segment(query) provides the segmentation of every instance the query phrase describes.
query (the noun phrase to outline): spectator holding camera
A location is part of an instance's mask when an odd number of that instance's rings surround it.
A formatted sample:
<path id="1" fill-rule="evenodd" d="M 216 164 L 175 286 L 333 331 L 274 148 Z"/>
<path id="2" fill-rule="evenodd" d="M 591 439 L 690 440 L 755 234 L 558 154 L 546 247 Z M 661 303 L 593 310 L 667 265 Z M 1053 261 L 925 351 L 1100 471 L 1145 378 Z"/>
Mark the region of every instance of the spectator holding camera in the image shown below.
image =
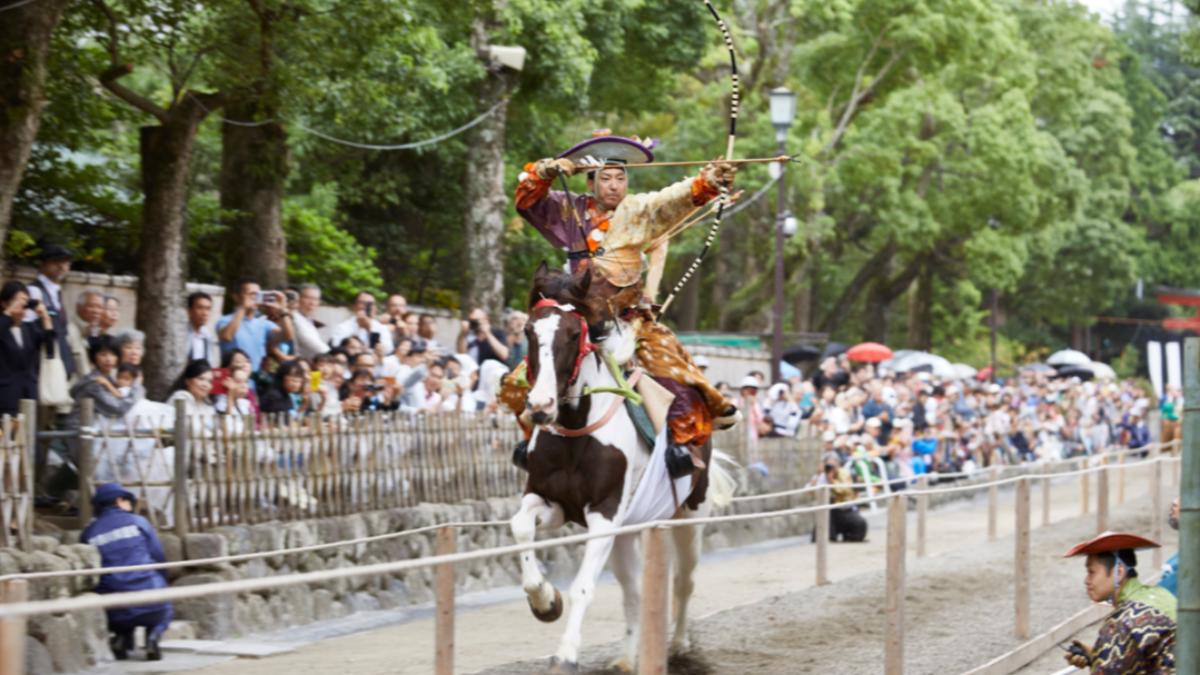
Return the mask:
<path id="1" fill-rule="evenodd" d="M 491 326 L 487 313 L 481 308 L 477 307 L 470 312 L 467 320 L 461 323 L 461 330 L 457 339 L 456 352 L 468 354 L 478 365 L 490 359 L 506 363 L 510 352 L 505 333 L 501 330 Z"/>
<path id="2" fill-rule="evenodd" d="M 386 301 L 385 311 L 378 317 L 380 322 L 387 327 L 391 333 L 394 345 L 399 343 L 402 338 L 409 337 L 407 325 L 403 319 L 408 312 L 406 297 L 399 294 L 390 294 Z"/>
<path id="3" fill-rule="evenodd" d="M 832 452 L 825 454 L 822 471 L 810 481 L 809 486 L 830 486 L 830 502 L 835 505 L 854 501 L 856 497 L 850 472 L 844 468 L 838 454 Z M 862 542 L 866 540 L 868 525 L 856 506 L 844 506 L 835 508 L 828 512 L 830 521 L 829 534 L 830 541 L 836 541 L 840 538 L 846 542 Z"/>
<path id="4" fill-rule="evenodd" d="M 259 412 L 258 400 L 251 384 L 252 372 L 248 355 L 242 350 L 236 348 L 225 355 L 220 368 L 213 370 L 213 384 L 211 395 L 214 407 L 218 413 L 257 416 Z"/>
<path id="5" fill-rule="evenodd" d="M 247 353 L 254 371 L 260 369 L 267 354 L 268 345 L 273 337 L 287 341 L 294 340 L 294 331 L 290 314 L 286 310 L 281 292 L 263 292 L 258 283 L 250 280 L 239 281 L 234 297 L 235 307 L 233 312 L 222 317 L 217 325 L 223 353 L 236 347 Z"/>
<path id="6" fill-rule="evenodd" d="M 17 415 L 20 399 L 34 399 L 38 398 L 39 352 L 46 344 L 53 344 L 55 335 L 53 322 L 45 305 L 40 302 L 30 308 L 30 297 L 25 284 L 15 280 L 6 282 L 0 290 L 0 372 L 0 414 Z M 32 310 L 38 321 L 24 321 L 27 309 Z"/>
<path id="7" fill-rule="evenodd" d="M 390 354 L 394 349 L 391 331 L 376 318 L 376 305 L 374 297 L 368 292 L 363 291 L 358 293 L 352 306 L 353 316 L 335 326 L 330 335 L 330 344 L 341 345 L 347 337 L 355 337 L 373 351 L 381 349 L 383 354 Z"/>

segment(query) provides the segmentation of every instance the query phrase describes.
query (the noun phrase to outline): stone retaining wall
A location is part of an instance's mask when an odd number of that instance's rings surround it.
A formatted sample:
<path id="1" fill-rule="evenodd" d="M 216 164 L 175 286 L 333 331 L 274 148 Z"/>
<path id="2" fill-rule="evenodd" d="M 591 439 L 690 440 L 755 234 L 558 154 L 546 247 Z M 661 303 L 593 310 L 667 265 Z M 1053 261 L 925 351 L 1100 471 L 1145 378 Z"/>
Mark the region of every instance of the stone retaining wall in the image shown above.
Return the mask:
<path id="1" fill-rule="evenodd" d="M 175 604 L 176 621 L 184 628 L 183 638 L 225 639 L 340 617 L 359 611 L 387 609 L 433 601 L 433 568 L 423 568 L 386 576 L 348 578 L 310 586 L 182 601 Z M 519 501 L 516 497 L 454 504 L 432 504 L 314 520 L 221 527 L 180 538 L 166 531 L 159 534 L 168 560 L 198 559 L 286 548 L 385 534 L 448 522 L 469 521 L 507 521 L 517 511 Z M 169 570 L 170 585 L 177 586 L 315 571 L 433 556 L 434 531 L 365 544 L 216 565 Z M 70 672 L 113 658 L 107 646 L 104 612 L 93 611 L 31 619 L 28 647 L 30 673 Z M 78 543 L 79 531 L 68 531 L 34 538 L 33 553 L 0 548 L 0 574 L 95 567 L 100 563 L 96 549 Z M 704 533 L 704 550 L 715 550 L 808 533 L 813 527 L 811 514 L 706 526 Z M 460 563 L 455 576 L 459 594 L 520 584 L 520 572 L 516 555 Z M 547 549 L 538 553 L 551 579 L 568 584 L 582 556 L 583 545 Z M 507 526 L 457 529 L 459 552 L 496 547 L 515 543 Z M 31 597 L 38 599 L 85 594 L 96 584 L 96 577 L 74 577 L 31 583 Z M 808 495 L 735 504 L 721 513 L 745 513 L 786 508 L 813 502 Z M 797 477 L 746 472 L 742 494 L 754 494 L 781 489 L 782 482 L 794 483 Z M 795 468 L 815 466 L 815 454 L 801 447 Z M 570 525 L 555 536 L 583 531 Z"/>

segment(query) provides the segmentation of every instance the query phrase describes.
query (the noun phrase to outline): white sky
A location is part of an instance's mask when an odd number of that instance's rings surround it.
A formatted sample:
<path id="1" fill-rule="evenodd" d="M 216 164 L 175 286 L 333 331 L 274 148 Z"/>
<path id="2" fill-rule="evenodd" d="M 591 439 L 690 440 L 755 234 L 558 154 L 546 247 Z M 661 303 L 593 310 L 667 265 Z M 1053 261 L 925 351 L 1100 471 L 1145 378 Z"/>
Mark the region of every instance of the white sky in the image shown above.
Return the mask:
<path id="1" fill-rule="evenodd" d="M 1091 10 L 1100 14 L 1105 18 L 1109 17 L 1124 4 L 1124 0 L 1081 0 L 1081 4 L 1088 6 Z"/>

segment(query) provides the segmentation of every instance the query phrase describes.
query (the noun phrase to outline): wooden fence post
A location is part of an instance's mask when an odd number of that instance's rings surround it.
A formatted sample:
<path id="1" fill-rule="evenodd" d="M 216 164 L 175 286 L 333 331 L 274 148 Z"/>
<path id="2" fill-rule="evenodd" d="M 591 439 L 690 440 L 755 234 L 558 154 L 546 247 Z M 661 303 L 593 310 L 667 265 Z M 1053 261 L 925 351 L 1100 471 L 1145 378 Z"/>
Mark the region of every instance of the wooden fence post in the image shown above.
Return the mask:
<path id="1" fill-rule="evenodd" d="M 1126 461 L 1127 455 L 1123 454 L 1119 456 L 1118 483 L 1118 492 L 1117 501 L 1119 505 L 1124 504 L 1125 500 L 1126 474 Z"/>
<path id="2" fill-rule="evenodd" d="M 175 402 L 175 419 L 173 436 L 174 444 L 173 485 L 173 507 L 174 531 L 181 541 L 186 541 L 186 536 L 190 530 L 190 525 L 188 479 L 188 441 L 189 421 L 186 411 L 186 401 L 178 398 Z"/>
<path id="3" fill-rule="evenodd" d="M 1109 483 L 1107 455 L 1102 460 L 1101 469 L 1097 477 L 1097 532 L 1103 532 L 1108 530 Z"/>
<path id="4" fill-rule="evenodd" d="M 1051 521 L 1051 512 L 1052 482 L 1048 468 L 1042 478 L 1042 527 L 1050 525 Z"/>
<path id="5" fill-rule="evenodd" d="M 667 675 L 667 655 L 668 553 L 665 530 L 661 528 L 652 528 L 644 531 L 642 540 L 644 560 L 642 584 L 642 599 L 640 611 L 640 638 L 638 660 L 638 675 Z"/>
<path id="6" fill-rule="evenodd" d="M 891 496 L 888 513 L 887 547 L 886 612 L 885 675 L 902 675 L 904 671 L 905 586 L 906 548 L 906 516 L 907 498 L 903 495 Z"/>
<path id="7" fill-rule="evenodd" d="M 997 539 L 998 525 L 997 517 L 998 499 L 998 486 L 993 484 L 988 487 L 988 541 Z M 990 480 L 994 481 L 999 479 L 999 466 L 993 466 L 990 474 Z"/>
<path id="8" fill-rule="evenodd" d="M 926 525 L 929 496 L 926 494 L 921 494 L 917 496 L 917 507 L 918 511 L 917 524 L 916 551 L 917 558 L 926 556 Z M 923 474 L 918 477 L 918 489 L 922 491 L 927 490 L 929 486 L 929 479 L 928 474 Z"/>
<path id="9" fill-rule="evenodd" d="M 1030 637 L 1030 515 L 1030 479 L 1024 476 L 1017 484 L 1016 502 L 1015 545 L 1015 634 L 1018 639 L 1024 640 Z"/>
<path id="10" fill-rule="evenodd" d="M 35 460 L 37 449 L 37 404 L 35 400 L 23 399 L 19 401 L 19 412 L 25 421 L 21 431 L 24 435 L 21 462 L 24 478 L 24 498 L 19 508 L 23 509 L 23 514 L 20 518 L 20 546 L 25 553 L 32 553 L 32 532 L 34 516 L 35 476 Z M 17 493 L 22 490 L 18 486 Z"/>
<path id="11" fill-rule="evenodd" d="M 1152 506 L 1151 531 L 1150 535 L 1151 539 L 1158 542 L 1162 542 L 1164 514 L 1162 495 L 1163 477 L 1162 461 L 1153 462 L 1151 477 L 1151 496 Z M 1163 556 L 1161 547 L 1152 549 L 1153 565 L 1151 569 L 1161 569 L 1163 562 Z"/>
<path id="12" fill-rule="evenodd" d="M 830 527 L 831 511 L 827 510 L 816 513 L 815 539 L 816 538 L 815 584 L 819 586 L 830 584 L 828 576 L 828 550 Z M 827 507 L 830 503 L 830 489 L 829 485 L 822 485 L 818 491 L 818 505 Z"/>
<path id="13" fill-rule="evenodd" d="M 94 492 L 95 460 L 94 456 L 95 432 L 94 399 L 85 397 L 80 400 L 78 463 L 78 489 L 79 493 L 78 514 L 79 528 L 83 529 L 93 518 L 91 499 Z"/>
<path id="14" fill-rule="evenodd" d="M 455 572 L 453 562 L 436 565 L 434 581 L 436 604 L 435 645 L 435 675 L 453 675 L 454 671 L 455 633 Z M 456 550 L 456 530 L 452 527 L 444 527 L 436 530 L 435 555 L 452 555 Z"/>
<path id="15" fill-rule="evenodd" d="M 26 621 L 25 616 L 15 618 L 0 619 L 0 675 L 24 675 L 25 667 Z M 0 583 L 0 604 L 23 602 L 27 600 L 27 580 L 15 579 Z"/>
<path id="16" fill-rule="evenodd" d="M 1090 507 L 1090 473 L 1082 473 L 1080 476 L 1081 498 L 1081 515 L 1088 515 Z M 1089 462 L 1085 459 L 1080 462 L 1080 469 L 1087 469 Z"/>

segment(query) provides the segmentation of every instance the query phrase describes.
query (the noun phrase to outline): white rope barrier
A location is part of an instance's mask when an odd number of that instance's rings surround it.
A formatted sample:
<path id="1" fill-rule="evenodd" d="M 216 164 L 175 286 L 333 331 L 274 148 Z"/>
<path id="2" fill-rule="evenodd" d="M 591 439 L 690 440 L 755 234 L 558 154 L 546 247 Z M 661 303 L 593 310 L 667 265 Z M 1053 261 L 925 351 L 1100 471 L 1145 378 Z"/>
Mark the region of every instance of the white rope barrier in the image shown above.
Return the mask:
<path id="1" fill-rule="evenodd" d="M 637 533 L 654 528 L 668 528 L 743 521 L 822 512 L 875 502 L 879 497 L 868 497 L 857 500 L 827 505 L 798 507 L 774 511 L 676 520 L 662 520 L 615 528 L 603 532 L 583 533 L 523 544 L 516 544 L 474 551 L 304 573 L 148 590 L 0 605 L 0 619 L 91 609 L 104 609 L 152 604 L 230 593 L 251 592 L 329 581 L 351 577 L 383 575 L 444 564 L 453 564 L 582 543 L 597 539 Z M 907 494 L 932 494 L 982 488 L 1013 482 L 1029 477 L 1025 475 L 967 486 L 914 491 Z M 1132 464 L 1126 464 L 1126 468 L 1179 460 L 1172 457 L 1157 457 Z M 1062 475 L 1068 475 L 1107 470 L 1108 466 L 1104 465 Z"/>
<path id="2" fill-rule="evenodd" d="M 375 542 L 434 531 L 444 528 L 487 527 L 508 526 L 510 521 L 474 521 L 442 523 L 396 532 L 304 546 L 241 554 L 134 565 L 23 573 L 0 575 L 0 582 L 16 579 L 33 580 L 80 576 L 87 576 L 139 571 L 159 570 L 212 565 L 303 553 Z"/>
<path id="3" fill-rule="evenodd" d="M 1140 448 L 1115 450 L 1095 455 L 1033 463 L 1000 466 L 1002 471 L 1017 470 L 1028 472 L 1024 475 L 1041 475 L 1033 472 L 1034 467 L 1043 469 L 1060 465 L 1073 465 L 1083 462 L 1087 462 L 1100 457 L 1120 457 L 1178 445 L 1179 440 L 1165 443 L 1153 443 Z M 770 493 L 733 497 L 733 503 L 764 500 L 779 497 L 795 496 L 817 491 L 825 487 L 850 488 L 856 489 L 882 486 L 885 482 L 891 484 L 899 482 L 913 483 L 919 475 L 914 477 L 890 479 L 883 478 L 876 482 L 809 486 Z M 926 474 L 931 481 L 952 478 L 969 478 L 983 474 L 991 473 L 992 467 L 983 467 L 973 471 L 951 472 L 931 472 Z"/>
<path id="4" fill-rule="evenodd" d="M 0 575 L 0 582 L 17 579 L 40 580 L 81 576 L 90 576 L 137 571 L 151 571 L 205 566 L 290 555 L 371 543 L 435 531 L 442 528 L 505 527 L 509 525 L 509 520 L 495 521 L 471 521 L 442 523 L 396 532 L 304 546 L 241 554 L 136 565 L 48 571 Z M 1075 458 L 1034 465 L 1009 465 L 1001 469 L 1024 471 L 1020 476 L 996 481 L 968 485 L 916 490 L 909 489 L 904 493 L 913 496 L 961 492 L 1013 483 L 1024 476 L 1043 477 L 1048 474 L 1033 472 L 1034 468 L 1052 466 L 1056 464 L 1078 464 L 1091 459 Z M 819 486 L 811 486 L 794 490 L 735 498 L 734 502 L 753 501 L 813 492 L 825 487 L 868 488 L 882 486 L 884 481 L 875 482 Z M 969 477 L 991 472 L 990 467 L 970 472 L 924 474 L 932 480 L 953 476 Z M 878 502 L 886 495 L 876 495 L 834 505 L 841 507 Z M 774 511 L 715 517 L 735 520 L 714 522 L 735 522 Z M 1104 470 L 1100 467 L 1072 472 L 1056 472 L 1053 477 L 1067 477 Z M 1107 454 L 1116 455 L 1147 451 L 1156 446 L 1164 446 L 1178 443 L 1174 441 L 1167 444 L 1155 444 L 1134 450 L 1116 451 Z M 910 478 L 887 480 L 888 485 L 902 482 L 909 486 L 920 477 Z M 1125 464 L 1126 469 L 1143 463 Z M 1177 461 L 1177 458 L 1160 458 L 1164 461 Z"/>

